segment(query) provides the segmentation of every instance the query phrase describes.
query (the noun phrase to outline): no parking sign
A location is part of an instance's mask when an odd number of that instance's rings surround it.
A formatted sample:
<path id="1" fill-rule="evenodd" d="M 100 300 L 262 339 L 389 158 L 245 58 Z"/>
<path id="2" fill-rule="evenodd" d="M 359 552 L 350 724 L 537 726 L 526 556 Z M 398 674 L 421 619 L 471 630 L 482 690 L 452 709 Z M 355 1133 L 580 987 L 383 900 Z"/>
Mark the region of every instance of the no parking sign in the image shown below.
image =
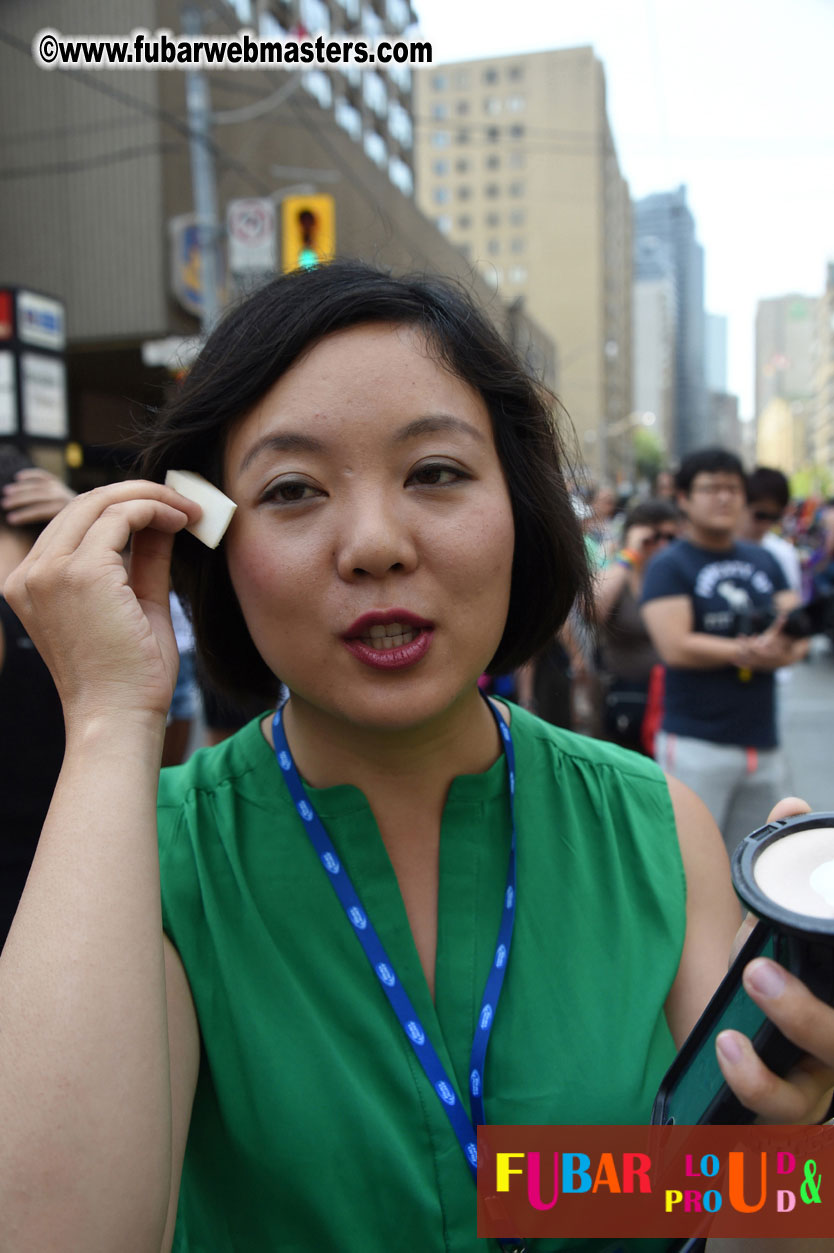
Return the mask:
<path id="1" fill-rule="evenodd" d="M 276 215 L 274 202 L 267 198 L 248 198 L 230 201 L 227 208 L 228 257 L 230 271 L 236 275 L 248 275 L 254 272 L 274 271 L 276 263 Z"/>

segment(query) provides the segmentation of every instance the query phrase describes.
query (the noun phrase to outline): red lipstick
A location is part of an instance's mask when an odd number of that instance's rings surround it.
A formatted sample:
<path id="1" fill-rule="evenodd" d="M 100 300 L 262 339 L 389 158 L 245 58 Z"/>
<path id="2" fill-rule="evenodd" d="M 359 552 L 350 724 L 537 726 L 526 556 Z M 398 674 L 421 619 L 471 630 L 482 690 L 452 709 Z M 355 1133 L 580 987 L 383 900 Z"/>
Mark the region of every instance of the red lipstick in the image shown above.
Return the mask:
<path id="1" fill-rule="evenodd" d="M 432 623 L 407 610 L 394 608 L 390 610 L 374 611 L 362 615 L 349 627 L 342 637 L 347 649 L 362 663 L 377 669 L 392 670 L 404 668 L 415 664 L 425 656 L 432 642 L 434 627 Z"/>

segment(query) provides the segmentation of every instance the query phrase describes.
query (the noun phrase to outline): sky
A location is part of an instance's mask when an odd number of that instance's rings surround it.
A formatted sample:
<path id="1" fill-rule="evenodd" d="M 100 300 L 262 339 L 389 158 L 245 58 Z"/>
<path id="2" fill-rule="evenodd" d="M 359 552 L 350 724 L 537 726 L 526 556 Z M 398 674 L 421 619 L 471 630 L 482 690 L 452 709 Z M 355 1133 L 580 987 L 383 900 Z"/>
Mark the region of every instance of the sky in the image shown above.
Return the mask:
<path id="1" fill-rule="evenodd" d="M 434 63 L 591 44 L 605 67 L 609 116 L 622 172 L 635 198 L 685 185 L 699 241 L 705 248 L 705 303 L 708 311 L 728 317 L 728 388 L 740 397 L 741 417 L 753 417 L 754 375 L 754 324 L 757 300 L 788 293 L 821 294 L 828 260 L 834 260 L 834 0 L 572 0 L 413 0 L 422 35 L 433 42 Z"/>

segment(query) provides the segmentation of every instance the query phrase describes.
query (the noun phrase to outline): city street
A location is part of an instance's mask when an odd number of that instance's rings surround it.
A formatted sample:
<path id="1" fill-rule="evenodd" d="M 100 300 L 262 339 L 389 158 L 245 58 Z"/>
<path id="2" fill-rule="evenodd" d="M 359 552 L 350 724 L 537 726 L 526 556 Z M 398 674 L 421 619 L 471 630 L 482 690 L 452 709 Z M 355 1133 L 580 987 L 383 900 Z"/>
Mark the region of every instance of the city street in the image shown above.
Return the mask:
<path id="1" fill-rule="evenodd" d="M 806 800 L 814 810 L 834 811 L 834 654 L 830 651 L 822 652 L 816 647 L 823 641 L 814 641 L 814 650 L 808 660 L 794 667 L 791 679 L 779 687 L 782 708 L 781 723 L 782 740 L 788 755 L 792 771 L 791 791 Z"/>

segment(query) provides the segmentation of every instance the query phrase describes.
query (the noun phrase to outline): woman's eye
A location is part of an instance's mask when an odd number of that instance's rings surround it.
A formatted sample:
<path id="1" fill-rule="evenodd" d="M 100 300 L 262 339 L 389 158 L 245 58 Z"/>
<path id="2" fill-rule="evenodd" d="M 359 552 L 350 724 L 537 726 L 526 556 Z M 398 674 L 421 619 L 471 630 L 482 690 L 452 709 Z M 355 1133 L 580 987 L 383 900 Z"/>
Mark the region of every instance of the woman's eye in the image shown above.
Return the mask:
<path id="1" fill-rule="evenodd" d="M 322 493 L 311 484 L 301 480 L 284 480 L 273 484 L 264 492 L 262 499 L 268 502 L 275 502 L 281 504 L 291 504 L 312 498 Z"/>
<path id="2" fill-rule="evenodd" d="M 464 472 L 456 467 L 442 463 L 428 463 L 416 468 L 410 476 L 410 480 L 421 485 L 434 486 L 444 486 L 461 480 L 468 477 Z"/>

